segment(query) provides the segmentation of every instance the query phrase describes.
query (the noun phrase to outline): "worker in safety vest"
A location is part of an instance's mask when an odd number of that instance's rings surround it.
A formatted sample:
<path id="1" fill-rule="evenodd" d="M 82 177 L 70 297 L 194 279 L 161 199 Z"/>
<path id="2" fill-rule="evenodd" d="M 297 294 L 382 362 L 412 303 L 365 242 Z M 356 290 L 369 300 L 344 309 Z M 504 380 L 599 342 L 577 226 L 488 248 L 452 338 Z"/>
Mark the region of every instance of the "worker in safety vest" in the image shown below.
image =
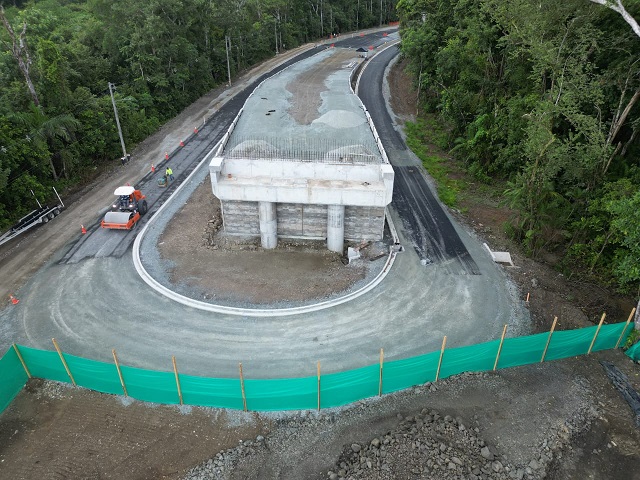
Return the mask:
<path id="1" fill-rule="evenodd" d="M 167 176 L 167 181 L 173 181 L 174 179 L 173 172 L 171 168 L 169 167 L 167 167 L 165 172 L 166 178 Z"/>

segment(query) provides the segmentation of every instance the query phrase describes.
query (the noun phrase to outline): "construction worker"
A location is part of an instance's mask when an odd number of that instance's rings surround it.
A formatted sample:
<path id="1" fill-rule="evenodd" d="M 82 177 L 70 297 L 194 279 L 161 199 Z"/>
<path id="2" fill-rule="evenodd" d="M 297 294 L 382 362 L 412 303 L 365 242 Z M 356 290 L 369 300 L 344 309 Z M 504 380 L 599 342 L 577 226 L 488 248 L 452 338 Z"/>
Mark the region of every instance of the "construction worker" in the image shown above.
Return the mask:
<path id="1" fill-rule="evenodd" d="M 174 179 L 173 172 L 171 168 L 169 167 L 167 167 L 165 173 L 165 174 L 167 178 L 167 182 L 175 180 Z"/>

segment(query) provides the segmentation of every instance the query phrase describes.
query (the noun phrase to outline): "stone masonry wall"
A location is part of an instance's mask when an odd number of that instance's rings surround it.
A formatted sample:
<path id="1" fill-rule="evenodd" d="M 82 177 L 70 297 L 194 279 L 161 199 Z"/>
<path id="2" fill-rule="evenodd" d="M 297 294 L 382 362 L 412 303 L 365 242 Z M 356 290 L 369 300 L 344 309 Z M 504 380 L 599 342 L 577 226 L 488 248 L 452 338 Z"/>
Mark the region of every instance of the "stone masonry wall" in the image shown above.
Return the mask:
<path id="1" fill-rule="evenodd" d="M 327 233 L 327 205 L 294 204 L 280 203 L 276 205 L 277 219 L 277 233 L 279 237 L 326 238 Z M 382 236 L 384 225 L 384 207 L 371 207 L 345 206 L 344 231 L 345 240 L 358 242 L 364 240 L 379 240 Z M 260 236 L 258 202 L 223 201 L 224 229 L 227 234 Z"/>
<path id="2" fill-rule="evenodd" d="M 246 235 L 260 236 L 258 202 L 228 201 L 223 201 L 222 204 L 224 231 L 229 234 Z"/>
<path id="3" fill-rule="evenodd" d="M 380 240 L 383 234 L 385 214 L 385 209 L 381 207 L 347 206 L 345 208 L 344 233 L 344 238 L 351 241 L 374 240 L 372 241 Z"/>
<path id="4" fill-rule="evenodd" d="M 283 204 L 276 205 L 278 224 L 278 236 L 288 237 L 326 238 L 327 218 L 327 205 L 297 204 Z"/>

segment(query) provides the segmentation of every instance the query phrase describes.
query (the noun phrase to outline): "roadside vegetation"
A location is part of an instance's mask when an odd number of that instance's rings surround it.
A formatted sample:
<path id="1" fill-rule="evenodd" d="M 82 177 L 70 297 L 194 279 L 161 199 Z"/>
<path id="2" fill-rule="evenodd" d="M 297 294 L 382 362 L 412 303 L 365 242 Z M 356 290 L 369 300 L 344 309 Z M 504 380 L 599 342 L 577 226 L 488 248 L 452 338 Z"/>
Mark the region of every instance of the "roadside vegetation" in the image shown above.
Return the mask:
<path id="1" fill-rule="evenodd" d="M 627 18 L 600 2 L 585 0 L 554 1 L 450 0 L 399 0 L 396 8 L 401 21 L 402 52 L 419 90 L 420 117 L 436 118 L 447 129 L 438 131 L 446 136 L 433 143 L 440 145 L 480 182 L 506 184 L 501 200 L 515 213 L 506 229 L 534 257 L 546 249 L 563 257 L 560 267 L 577 275 L 591 277 L 637 297 L 640 286 L 640 81 L 640 32 L 634 19 L 640 18 L 640 3 L 625 2 Z M 419 123 L 409 127 L 410 142 L 435 178 L 442 178 L 441 166 L 418 144 L 426 137 L 417 130 L 432 128 Z M 442 182 L 445 202 L 451 202 L 453 187 Z"/>
<path id="2" fill-rule="evenodd" d="M 329 0 L 224 0 L 212 2 L 203 0 L 48 0 L 0 2 L 0 231 L 37 205 L 31 192 L 40 200 L 48 198 L 54 185 L 60 190 L 86 184 L 104 169 L 119 165 L 122 152 L 108 86 L 112 82 L 125 144 L 128 151 L 209 90 L 228 81 L 228 69 L 232 78 L 253 65 L 282 51 L 343 32 L 376 26 L 394 19 L 394 0 L 373 1 Z"/>

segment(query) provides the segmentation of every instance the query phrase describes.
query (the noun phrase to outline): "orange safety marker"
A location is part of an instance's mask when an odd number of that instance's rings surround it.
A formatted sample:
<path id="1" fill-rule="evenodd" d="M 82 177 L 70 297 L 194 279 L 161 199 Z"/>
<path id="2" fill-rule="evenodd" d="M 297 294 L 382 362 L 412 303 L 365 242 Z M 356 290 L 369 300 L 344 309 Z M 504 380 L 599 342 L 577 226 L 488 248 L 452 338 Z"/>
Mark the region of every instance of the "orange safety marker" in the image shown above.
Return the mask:
<path id="1" fill-rule="evenodd" d="M 183 140 L 181 140 L 179 145 L 181 146 L 179 147 L 184 147 L 184 145 L 185 145 Z"/>
<path id="2" fill-rule="evenodd" d="M 81 232 L 83 235 L 87 233 L 87 231 L 85 227 L 83 227 L 85 226 L 81 224 Z"/>
<path id="3" fill-rule="evenodd" d="M 19 300 L 15 297 L 13 295 L 9 295 L 11 303 L 14 305 L 17 305 L 19 302 Z"/>
<path id="4" fill-rule="evenodd" d="M 154 173 L 155 173 L 155 167 L 153 163 L 151 165 L 151 172 Z"/>
<path id="5" fill-rule="evenodd" d="M 165 152 L 165 160 L 169 160 L 169 156 L 168 152 Z"/>

